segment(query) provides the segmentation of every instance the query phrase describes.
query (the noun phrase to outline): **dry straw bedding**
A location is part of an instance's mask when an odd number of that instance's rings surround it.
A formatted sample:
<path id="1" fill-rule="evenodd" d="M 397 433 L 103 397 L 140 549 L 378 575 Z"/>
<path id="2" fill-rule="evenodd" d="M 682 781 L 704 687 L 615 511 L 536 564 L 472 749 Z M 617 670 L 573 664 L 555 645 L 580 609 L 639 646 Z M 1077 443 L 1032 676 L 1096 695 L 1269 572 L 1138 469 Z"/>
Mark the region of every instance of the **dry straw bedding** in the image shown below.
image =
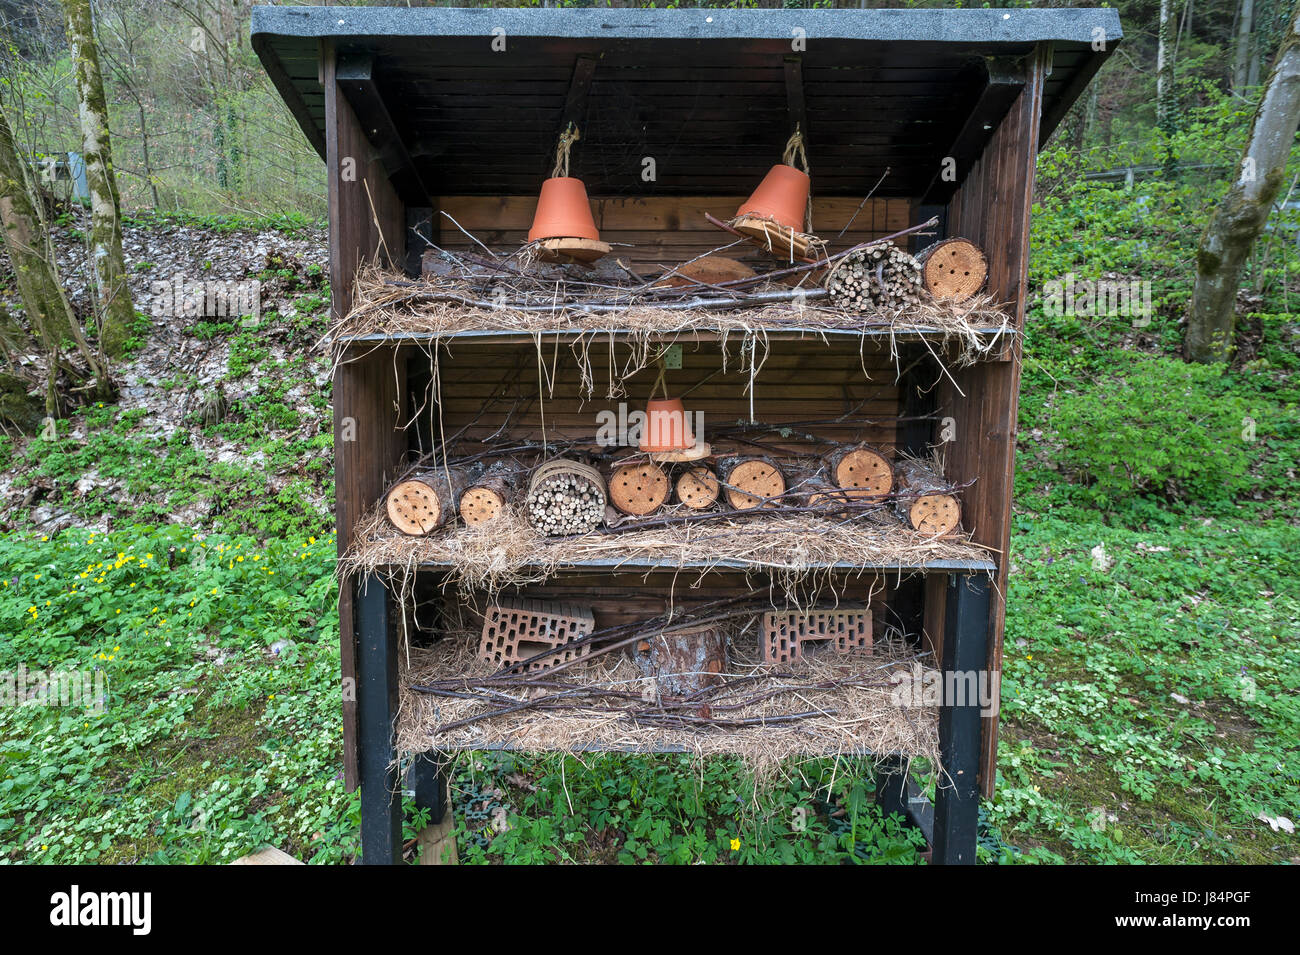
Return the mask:
<path id="1" fill-rule="evenodd" d="M 470 696 L 480 693 L 493 668 L 476 657 L 474 634 L 452 634 L 430 648 L 413 648 L 403 662 L 397 731 L 398 751 L 510 748 L 526 751 L 580 751 L 584 750 L 679 751 L 698 757 L 727 754 L 741 756 L 758 777 L 770 776 L 792 759 L 833 755 L 895 754 L 923 758 L 938 766 L 937 708 L 923 704 L 923 696 L 906 693 L 907 684 L 922 672 L 916 653 L 878 642 L 874 653 L 839 654 L 823 648 L 788 664 L 765 664 L 736 652 L 722 687 L 711 693 L 708 717 L 699 716 L 695 707 L 674 710 L 670 699 L 661 702 L 697 725 L 667 726 L 637 717 L 656 708 L 656 702 L 641 702 L 650 681 L 627 655 L 613 652 L 557 673 L 546 687 L 509 687 L 495 681 L 489 689 L 500 695 L 495 703 L 418 692 L 414 687 L 452 680 Z M 504 706 L 507 697 L 532 706 L 450 727 Z M 609 696 L 592 697 L 592 691 L 608 691 Z"/>
<path id="2" fill-rule="evenodd" d="M 426 563 L 450 568 L 461 586 L 493 592 L 505 587 L 544 581 L 569 564 L 629 564 L 639 573 L 647 563 L 665 571 L 686 566 L 701 574 L 719 565 L 770 572 L 792 584 L 826 573 L 833 564 L 869 572 L 880 566 L 922 566 L 935 560 L 987 560 L 988 550 L 962 537 L 935 538 L 910 529 L 882 510 L 842 521 L 813 515 L 762 515 L 678 524 L 640 530 L 599 531 L 577 537 L 545 538 L 509 507 L 495 520 L 471 527 L 459 525 L 420 538 L 399 533 L 386 518 L 380 502 L 356 527 L 352 545 L 340 562 L 340 572 L 365 574 L 383 570 L 403 577 Z M 655 515 L 658 520 L 680 507 Z"/>
<path id="3" fill-rule="evenodd" d="M 589 333 L 595 338 L 613 328 L 649 340 L 705 332 L 741 339 L 742 344 L 786 330 L 805 331 L 814 338 L 819 331 L 883 332 L 891 340 L 922 330 L 931 337 L 938 337 L 952 364 L 963 365 L 1000 352 L 1015 324 L 1009 313 L 992 298 L 984 294 L 960 304 L 933 301 L 899 308 L 873 308 L 852 312 L 819 300 L 729 308 L 689 307 L 690 298 L 677 302 L 630 302 L 615 309 L 564 299 L 562 295 L 542 304 L 516 304 L 510 300 L 486 301 L 468 284 L 444 279 L 400 280 L 389 273 L 372 268 L 357 275 L 354 308 L 331 329 L 325 341 L 333 345 L 361 336 L 384 338 L 422 337 L 435 340 L 466 332 Z M 760 295 L 788 295 L 789 288 L 778 287 L 756 293 Z"/>

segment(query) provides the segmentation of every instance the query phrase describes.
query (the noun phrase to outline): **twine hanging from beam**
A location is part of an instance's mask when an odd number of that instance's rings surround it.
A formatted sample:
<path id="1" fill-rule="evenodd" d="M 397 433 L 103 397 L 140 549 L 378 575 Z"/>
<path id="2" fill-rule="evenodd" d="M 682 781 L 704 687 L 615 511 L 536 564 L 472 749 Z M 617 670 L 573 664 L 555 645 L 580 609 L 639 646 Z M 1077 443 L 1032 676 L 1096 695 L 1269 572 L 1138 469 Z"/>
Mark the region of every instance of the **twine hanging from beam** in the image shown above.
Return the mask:
<path id="1" fill-rule="evenodd" d="M 782 162 L 786 165 L 800 169 L 806 174 L 810 176 L 810 168 L 806 153 L 804 138 L 799 124 L 796 124 L 795 129 L 788 140 L 783 153 Z M 807 233 L 813 234 L 812 209 L 812 195 L 810 187 L 806 208 L 805 223 Z"/>
<path id="2" fill-rule="evenodd" d="M 570 150 L 573 144 L 580 139 L 580 132 L 574 123 L 570 123 L 560 137 L 557 144 L 555 164 L 551 176 L 552 178 L 569 177 L 569 168 Z"/>

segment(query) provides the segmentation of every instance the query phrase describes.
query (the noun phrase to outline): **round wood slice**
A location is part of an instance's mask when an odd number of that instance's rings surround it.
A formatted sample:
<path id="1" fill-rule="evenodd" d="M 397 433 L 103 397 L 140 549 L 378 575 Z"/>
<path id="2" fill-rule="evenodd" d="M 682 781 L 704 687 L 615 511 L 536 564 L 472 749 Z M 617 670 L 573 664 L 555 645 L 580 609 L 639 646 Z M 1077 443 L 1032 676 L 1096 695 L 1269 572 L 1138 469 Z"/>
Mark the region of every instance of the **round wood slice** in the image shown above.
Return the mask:
<path id="1" fill-rule="evenodd" d="M 608 483 L 608 495 L 610 503 L 622 513 L 635 516 L 645 516 L 658 510 L 666 501 L 669 493 L 669 480 L 663 469 L 648 461 L 641 461 L 622 464 L 614 469 Z"/>
<path id="2" fill-rule="evenodd" d="M 447 521 L 451 516 L 452 511 L 449 495 L 436 479 L 417 477 L 400 482 L 392 488 L 387 496 L 386 508 L 389 519 L 401 532 L 413 536 L 421 536 L 429 533 Z"/>
<path id="3" fill-rule="evenodd" d="M 920 497 L 909 508 L 909 521 L 914 529 L 931 536 L 944 536 L 954 531 L 960 523 L 960 504 L 955 496 L 948 494 L 928 494 Z"/>
<path id="4" fill-rule="evenodd" d="M 538 258 L 548 262 L 576 262 L 584 264 L 594 263 L 612 251 L 612 246 L 602 241 L 582 238 L 552 238 L 541 240 L 538 244 Z"/>
<path id="5" fill-rule="evenodd" d="M 499 491 L 487 486 L 475 486 L 462 493 L 459 504 L 460 514 L 467 525 L 477 525 L 494 519 L 499 516 L 506 504 L 505 496 Z"/>
<path id="6" fill-rule="evenodd" d="M 760 246 L 781 260 L 809 261 L 812 244 L 817 241 L 816 237 L 806 233 L 796 232 L 773 221 L 755 216 L 742 216 L 729 223 L 732 228 L 756 241 Z"/>
<path id="7" fill-rule="evenodd" d="M 982 250 L 972 242 L 963 238 L 953 238 L 939 242 L 925 250 L 922 268 L 922 280 L 926 288 L 936 300 L 960 302 L 972 297 L 984 288 L 988 273 L 987 260 Z"/>
<path id="8" fill-rule="evenodd" d="M 762 499 L 777 497 L 785 492 L 786 484 L 783 474 L 771 461 L 757 458 L 740 461 L 729 471 L 726 481 L 729 486 L 726 493 L 730 506 L 737 510 L 748 510 L 764 504 Z"/>
<path id="9" fill-rule="evenodd" d="M 849 489 L 859 489 L 866 493 L 862 496 L 882 496 L 888 494 L 893 486 L 893 470 L 888 460 L 882 455 L 868 448 L 857 448 L 832 455 L 832 477 L 838 487 Z"/>
<path id="10" fill-rule="evenodd" d="M 676 491 L 678 500 L 684 505 L 693 509 L 701 510 L 712 506 L 718 501 L 720 486 L 717 477 L 708 467 L 695 467 L 685 471 L 676 481 Z"/>

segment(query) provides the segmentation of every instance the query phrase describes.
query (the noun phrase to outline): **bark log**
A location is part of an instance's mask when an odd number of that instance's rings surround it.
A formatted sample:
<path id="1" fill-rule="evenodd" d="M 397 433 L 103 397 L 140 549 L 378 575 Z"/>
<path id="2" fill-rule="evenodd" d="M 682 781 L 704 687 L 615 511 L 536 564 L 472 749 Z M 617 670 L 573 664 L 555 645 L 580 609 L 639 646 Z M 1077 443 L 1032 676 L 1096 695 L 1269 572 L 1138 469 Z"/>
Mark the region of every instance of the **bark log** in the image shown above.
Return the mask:
<path id="1" fill-rule="evenodd" d="M 389 520 L 403 533 L 413 536 L 425 535 L 451 521 L 456 513 L 456 506 L 463 491 L 465 480 L 463 472 L 437 468 L 407 478 L 390 489 L 385 504 Z"/>
<path id="2" fill-rule="evenodd" d="M 134 311 L 126 276 L 121 239 L 120 198 L 113 165 L 107 107 L 94 32 L 94 24 L 90 0 L 61 0 L 76 78 L 83 157 L 91 200 L 92 221 L 90 251 L 96 278 L 101 347 L 110 356 L 120 356 L 129 337 Z"/>
<path id="3" fill-rule="evenodd" d="M 725 459 L 720 462 L 719 471 L 726 489 L 726 497 L 729 504 L 734 510 L 746 510 L 761 506 L 780 506 L 780 501 L 771 501 L 786 491 L 787 483 L 781 467 L 772 458 L 765 456 L 750 457 Z"/>
<path id="4" fill-rule="evenodd" d="M 1213 214 L 1203 234 L 1197 254 L 1197 276 L 1189 309 L 1185 351 L 1188 359 L 1201 362 L 1226 361 L 1231 355 L 1234 341 L 1236 300 L 1241 272 L 1254 243 L 1264 227 L 1283 182 L 1285 168 L 1300 119 L 1300 1 L 1292 11 L 1287 30 L 1253 121 L 1236 179 Z"/>

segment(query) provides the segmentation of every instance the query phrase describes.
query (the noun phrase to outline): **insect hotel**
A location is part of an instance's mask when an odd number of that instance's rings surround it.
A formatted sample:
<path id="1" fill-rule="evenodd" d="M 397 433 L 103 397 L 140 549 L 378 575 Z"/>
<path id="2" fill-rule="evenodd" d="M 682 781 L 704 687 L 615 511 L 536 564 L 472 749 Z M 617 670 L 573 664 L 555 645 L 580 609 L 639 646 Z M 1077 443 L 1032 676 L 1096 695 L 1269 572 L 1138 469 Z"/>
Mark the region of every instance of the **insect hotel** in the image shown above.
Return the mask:
<path id="1" fill-rule="evenodd" d="M 337 507 L 346 782 L 361 787 L 363 861 L 400 862 L 404 797 L 442 817 L 448 756 L 466 750 L 740 754 L 758 769 L 843 754 L 874 758 L 881 804 L 923 830 L 935 863 L 975 861 L 978 797 L 992 793 L 1034 155 L 1120 39 L 1113 9 L 852 10 L 415 9 L 332 7 L 255 8 L 252 41 L 275 85 L 328 168 Z"/>

